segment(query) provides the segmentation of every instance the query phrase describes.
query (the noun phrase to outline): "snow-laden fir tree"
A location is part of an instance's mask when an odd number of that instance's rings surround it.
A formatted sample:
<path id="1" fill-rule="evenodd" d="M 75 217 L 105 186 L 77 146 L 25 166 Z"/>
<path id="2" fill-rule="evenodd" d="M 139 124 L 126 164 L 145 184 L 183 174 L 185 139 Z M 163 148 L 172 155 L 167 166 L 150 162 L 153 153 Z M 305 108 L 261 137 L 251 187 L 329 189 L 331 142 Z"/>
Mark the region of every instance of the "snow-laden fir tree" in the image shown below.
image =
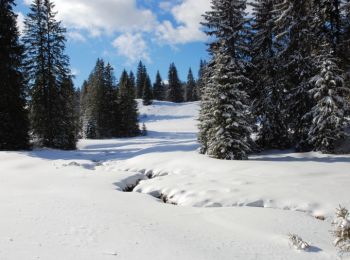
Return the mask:
<path id="1" fill-rule="evenodd" d="M 183 102 L 184 99 L 183 94 L 182 86 L 180 81 L 178 75 L 177 69 L 174 63 L 171 63 L 168 74 L 169 83 L 167 96 L 167 100 L 173 102 L 178 103 Z"/>
<path id="2" fill-rule="evenodd" d="M 69 62 L 69 58 L 65 54 L 65 30 L 60 23 L 55 19 L 54 4 L 49 0 L 36 0 L 32 3 L 28 16 L 25 20 L 25 27 L 23 39 L 25 46 L 25 54 L 26 60 L 25 64 L 30 88 L 30 107 L 31 111 L 30 116 L 32 129 L 37 141 L 41 145 L 53 148 L 65 149 L 69 149 L 73 148 L 72 144 L 76 139 L 71 132 L 75 123 L 71 121 L 71 113 L 61 114 L 62 110 L 75 108 L 68 105 L 74 97 L 74 95 L 67 96 L 66 88 L 67 81 L 70 77 Z M 68 141 L 64 138 L 72 138 Z"/>
<path id="3" fill-rule="evenodd" d="M 151 81 L 148 75 L 147 74 L 145 81 L 144 81 L 143 98 L 143 105 L 148 106 L 152 104 L 153 102 L 152 98 L 153 100 L 152 86 Z"/>
<path id="4" fill-rule="evenodd" d="M 347 100 L 346 99 L 349 95 L 350 91 L 349 88 L 344 85 L 344 81 L 342 77 L 342 73 L 338 67 L 336 58 L 334 58 L 332 54 L 321 56 L 320 65 L 320 72 L 312 80 L 313 88 L 309 91 L 316 103 L 309 114 L 310 118 L 312 118 L 312 123 L 309 132 L 309 141 L 315 151 L 321 151 L 325 153 L 334 153 L 335 151 L 337 141 L 341 140 L 345 135 L 344 129 L 345 125 L 345 113 L 348 108 Z"/>
<path id="5" fill-rule="evenodd" d="M 275 0 L 260 0 L 251 4 L 253 7 L 253 17 L 252 28 L 254 32 L 252 43 L 252 62 L 254 66 L 253 74 L 254 86 L 251 92 L 251 98 L 253 102 L 252 110 L 259 123 L 258 139 L 257 142 L 261 148 L 268 149 L 283 149 L 288 148 L 290 144 L 288 130 L 288 122 L 286 114 L 286 98 L 284 89 L 284 85 L 279 83 L 276 65 L 276 57 L 274 37 L 274 6 Z"/>
<path id="6" fill-rule="evenodd" d="M 284 87 L 286 94 L 287 111 L 285 113 L 288 117 L 289 127 L 293 134 L 293 142 L 299 151 L 304 151 L 312 149 L 309 145 L 308 138 L 309 127 L 311 123 L 311 119 L 305 116 L 310 111 L 314 104 L 309 94 L 311 86 L 310 79 L 315 73 L 316 68 L 315 63 L 314 51 L 318 43 L 317 43 L 314 32 L 315 32 L 313 9 L 313 0 L 283 0 L 282 2 L 275 5 L 275 9 L 276 17 L 274 21 L 274 33 L 276 36 L 276 59 L 275 68 L 277 68 L 276 73 L 278 78 L 274 81 Z"/>
<path id="7" fill-rule="evenodd" d="M 153 86 L 153 98 L 156 100 L 164 100 L 165 98 L 165 87 L 161 76 L 159 71 L 157 71 L 156 78 L 155 82 Z"/>
<path id="8" fill-rule="evenodd" d="M 201 146 L 201 152 L 215 158 L 232 160 L 236 159 L 240 160 L 248 158 L 248 154 L 251 150 L 251 142 L 250 135 L 252 131 L 247 91 L 251 85 L 251 81 L 246 75 L 246 71 L 249 64 L 247 60 L 247 36 L 248 30 L 245 15 L 246 1 L 218 0 L 212 0 L 212 10 L 208 12 L 204 15 L 205 21 L 203 24 L 207 29 L 207 35 L 216 37 L 210 45 L 209 51 L 213 55 L 213 59 L 209 65 L 206 84 L 204 88 L 201 106 L 199 130 L 200 128 L 199 139 Z"/>
<path id="9" fill-rule="evenodd" d="M 132 137 L 140 135 L 140 132 L 138 120 L 138 112 L 137 103 L 135 99 L 135 83 L 134 78 L 129 77 L 128 73 L 124 70 L 121 76 L 119 84 L 119 97 L 120 119 L 121 137 Z"/>
<path id="10" fill-rule="evenodd" d="M 248 97 L 247 93 L 241 88 L 245 84 L 250 84 L 250 81 L 242 75 L 244 68 L 244 63 L 234 60 L 223 51 L 217 51 L 212 62 L 212 70 L 210 78 L 206 84 L 202 99 L 199 128 L 200 129 L 199 140 L 201 144 L 201 152 L 217 159 L 238 160 L 248 159 L 248 154 L 251 150 L 250 143 L 251 145 L 250 135 L 252 131 L 251 126 L 251 121 L 249 116 Z M 220 49 L 226 49 L 224 43 Z"/>
<path id="11" fill-rule="evenodd" d="M 193 75 L 191 67 L 188 72 L 187 81 L 185 89 L 185 101 L 188 102 L 196 101 L 197 100 L 196 93 L 196 82 Z"/>
<path id="12" fill-rule="evenodd" d="M 27 112 L 25 108 L 26 104 L 26 95 L 24 79 L 22 69 L 23 49 L 19 42 L 19 33 L 16 24 L 17 16 L 13 10 L 14 2 L 13 0 L 0 0 L 0 58 L 0 89 L 1 93 L 0 98 L 0 150 L 12 150 L 27 149 L 29 145 L 28 124 Z"/>

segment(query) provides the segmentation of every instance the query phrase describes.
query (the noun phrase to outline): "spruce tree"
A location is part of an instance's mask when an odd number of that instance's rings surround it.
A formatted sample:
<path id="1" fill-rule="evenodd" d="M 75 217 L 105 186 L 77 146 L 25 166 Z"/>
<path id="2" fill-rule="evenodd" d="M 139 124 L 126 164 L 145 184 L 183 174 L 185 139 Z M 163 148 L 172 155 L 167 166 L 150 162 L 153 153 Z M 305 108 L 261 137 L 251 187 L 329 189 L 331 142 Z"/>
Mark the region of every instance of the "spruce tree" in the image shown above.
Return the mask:
<path id="1" fill-rule="evenodd" d="M 119 84 L 120 106 L 120 117 L 121 137 L 132 137 L 140 135 L 140 131 L 138 121 L 138 112 L 137 103 L 135 99 L 135 83 L 133 79 L 130 79 L 126 71 L 124 70 L 121 76 Z"/>
<path id="2" fill-rule="evenodd" d="M 66 138 L 70 138 L 72 125 L 76 125 L 74 121 L 71 121 L 70 112 L 64 115 L 60 112 L 68 108 L 74 110 L 74 107 L 68 107 L 75 95 L 66 95 L 67 79 L 70 79 L 69 58 L 64 54 L 65 48 L 65 30 L 60 23 L 55 18 L 56 14 L 53 10 L 55 5 L 49 0 L 35 0 L 30 7 L 30 12 L 25 20 L 25 28 L 23 40 L 25 45 L 26 69 L 26 73 L 28 76 L 31 96 L 30 101 L 30 106 L 31 112 L 30 116 L 32 129 L 34 134 L 40 145 L 52 148 L 65 149 L 72 149 L 71 140 Z M 67 126 L 62 129 L 62 125 Z"/>
<path id="3" fill-rule="evenodd" d="M 170 68 L 169 66 L 169 71 L 168 75 L 169 83 L 167 96 L 167 100 L 173 102 L 178 103 L 183 102 L 184 98 L 183 95 L 182 86 L 180 81 L 178 77 L 178 74 L 177 69 L 174 63 L 171 63 Z"/>
<path id="4" fill-rule="evenodd" d="M 196 101 L 197 99 L 195 95 L 196 89 L 196 82 L 193 75 L 192 70 L 190 67 L 188 74 L 187 81 L 185 89 L 185 101 L 188 102 Z"/>
<path id="5" fill-rule="evenodd" d="M 312 124 L 309 131 L 309 141 L 315 151 L 321 151 L 325 153 L 335 153 L 336 143 L 345 136 L 344 130 L 345 126 L 345 113 L 348 105 L 346 99 L 349 95 L 350 89 L 344 85 L 344 79 L 341 77 L 342 73 L 337 65 L 337 61 L 332 54 L 321 56 L 320 72 L 312 80 L 314 86 L 310 91 L 310 93 L 316 101 L 316 105 L 311 109 L 310 116 L 312 119 Z"/>
<path id="6" fill-rule="evenodd" d="M 136 77 L 136 98 L 141 99 L 143 96 L 143 91 L 147 74 L 146 68 L 142 62 L 141 60 L 138 65 Z"/>
<path id="7" fill-rule="evenodd" d="M 202 98 L 199 127 L 200 131 L 199 136 L 199 141 L 201 145 L 201 152 L 215 158 L 231 160 L 234 159 L 240 160 L 248 158 L 248 154 L 251 150 L 251 119 L 249 113 L 247 90 L 250 88 L 251 82 L 245 74 L 249 63 L 247 60 L 247 32 L 245 15 L 246 1 L 240 1 L 222 0 L 218 1 L 212 0 L 212 10 L 207 12 L 204 16 L 205 20 L 203 24 L 207 29 L 207 35 L 216 37 L 214 41 L 210 44 L 209 51 L 213 55 L 213 59 L 208 66 L 207 79 Z"/>
<path id="8" fill-rule="evenodd" d="M 145 81 L 144 81 L 143 98 L 143 105 L 148 106 L 152 104 L 153 102 L 152 98 L 153 98 L 152 92 L 152 88 L 151 81 L 148 75 L 147 74 Z"/>
<path id="9" fill-rule="evenodd" d="M 14 2 L 13 0 L 0 0 L 0 55 L 1 59 L 0 64 L 0 89 L 1 93 L 0 100 L 0 150 L 14 150 L 27 149 L 29 146 L 28 125 L 27 112 L 25 108 L 26 102 L 26 96 L 24 79 L 22 69 L 23 49 L 19 41 L 19 33 L 16 24 L 16 19 L 17 17 L 13 10 Z"/>
<path id="10" fill-rule="evenodd" d="M 311 123 L 310 118 L 306 116 L 314 105 L 313 101 L 309 94 L 309 91 L 311 87 L 310 78 L 314 75 L 316 70 L 314 53 L 317 43 L 315 36 L 315 32 L 313 8 L 313 1 L 309 0 L 284 0 L 276 5 L 274 11 L 277 15 L 275 19 L 274 33 L 276 36 L 276 41 L 277 57 L 275 67 L 278 78 L 274 81 L 284 87 L 285 94 L 287 95 L 285 101 L 287 104 L 286 114 L 288 115 L 289 129 L 293 130 L 293 143 L 295 143 L 298 151 L 307 151 L 311 149 L 308 140 L 308 135 L 309 127 Z"/>
<path id="11" fill-rule="evenodd" d="M 205 87 L 205 90 L 203 94 L 200 115 L 200 122 L 199 127 L 200 131 L 199 140 L 201 144 L 201 152 L 208 155 L 213 158 L 231 160 L 241 160 L 248 159 L 248 154 L 251 150 L 251 144 L 250 135 L 252 130 L 249 117 L 248 96 L 246 92 L 241 88 L 243 84 L 249 84 L 248 80 L 242 76 L 242 65 L 239 61 L 234 63 L 232 62 L 231 57 L 224 53 L 226 51 L 218 51 L 214 56 L 212 72 L 211 76 Z M 224 49 L 224 46 L 219 49 Z"/>
<path id="12" fill-rule="evenodd" d="M 165 87 L 164 85 L 159 71 L 157 71 L 156 78 L 155 82 L 153 86 L 153 96 L 155 100 L 159 100 L 161 101 L 165 99 Z"/>
<path id="13" fill-rule="evenodd" d="M 252 76 L 254 83 L 254 87 L 251 92 L 252 107 L 252 111 L 255 115 L 255 117 L 260 124 L 257 141 L 260 147 L 266 149 L 285 149 L 289 147 L 290 143 L 288 131 L 288 119 L 286 115 L 286 107 L 285 103 L 286 98 L 284 85 L 279 83 L 276 65 L 277 58 L 275 50 L 274 34 L 273 30 L 275 17 L 274 12 L 274 0 L 263 0 L 252 3 L 253 9 L 253 21 L 252 28 L 254 32 L 252 43 L 252 62 L 254 66 L 254 70 Z"/>
<path id="14" fill-rule="evenodd" d="M 201 98 L 203 88 L 204 90 L 205 80 L 205 73 L 207 66 L 207 62 L 204 60 L 200 60 L 200 65 L 198 73 L 198 79 L 196 83 L 196 87 L 193 93 L 193 97 L 195 101 L 200 100 Z"/>

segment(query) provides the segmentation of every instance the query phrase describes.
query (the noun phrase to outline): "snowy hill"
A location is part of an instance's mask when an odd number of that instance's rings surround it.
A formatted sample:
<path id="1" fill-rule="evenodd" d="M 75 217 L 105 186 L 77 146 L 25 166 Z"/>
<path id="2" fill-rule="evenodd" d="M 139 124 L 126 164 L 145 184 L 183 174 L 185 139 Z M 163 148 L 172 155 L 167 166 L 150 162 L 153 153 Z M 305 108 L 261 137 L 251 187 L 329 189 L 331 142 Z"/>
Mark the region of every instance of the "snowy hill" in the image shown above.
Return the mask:
<path id="1" fill-rule="evenodd" d="M 145 137 L 105 140 L 81 140 L 77 151 L 68 152 L 51 150 L 37 150 L 30 152 L 0 152 L 0 259 L 103 259 L 264 259 L 268 260 L 283 259 L 337 259 L 337 252 L 332 244 L 331 223 L 335 208 L 340 204 L 350 208 L 350 156 L 333 156 L 316 153 L 297 154 L 292 152 L 273 152 L 251 156 L 249 161 L 220 161 L 197 154 L 196 128 L 199 103 L 176 104 L 156 101 L 152 106 L 144 107 L 140 103 L 140 121 L 146 124 L 149 135 Z M 299 252 L 289 246 L 288 233 L 296 233 L 313 245 L 308 252 Z M 321 221 L 315 217 L 326 219 Z"/>

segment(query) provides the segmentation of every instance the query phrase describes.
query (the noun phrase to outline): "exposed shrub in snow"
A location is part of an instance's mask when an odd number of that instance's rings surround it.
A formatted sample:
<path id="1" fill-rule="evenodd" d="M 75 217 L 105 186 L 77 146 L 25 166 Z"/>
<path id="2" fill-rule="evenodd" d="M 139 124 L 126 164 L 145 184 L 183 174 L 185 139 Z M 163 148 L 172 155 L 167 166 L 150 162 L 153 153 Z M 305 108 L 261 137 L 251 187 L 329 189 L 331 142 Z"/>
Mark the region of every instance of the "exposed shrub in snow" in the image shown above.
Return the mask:
<path id="1" fill-rule="evenodd" d="M 303 240 L 302 238 L 295 234 L 289 234 L 289 239 L 290 243 L 294 248 L 298 250 L 302 250 L 306 251 L 310 248 L 310 244 L 304 241 Z"/>
<path id="2" fill-rule="evenodd" d="M 350 252 L 350 218 L 349 211 L 345 208 L 341 206 L 339 206 L 339 207 L 336 211 L 336 218 L 333 223 L 334 228 L 336 229 L 332 232 L 335 237 L 335 241 L 334 242 L 335 246 L 339 248 L 342 252 Z"/>

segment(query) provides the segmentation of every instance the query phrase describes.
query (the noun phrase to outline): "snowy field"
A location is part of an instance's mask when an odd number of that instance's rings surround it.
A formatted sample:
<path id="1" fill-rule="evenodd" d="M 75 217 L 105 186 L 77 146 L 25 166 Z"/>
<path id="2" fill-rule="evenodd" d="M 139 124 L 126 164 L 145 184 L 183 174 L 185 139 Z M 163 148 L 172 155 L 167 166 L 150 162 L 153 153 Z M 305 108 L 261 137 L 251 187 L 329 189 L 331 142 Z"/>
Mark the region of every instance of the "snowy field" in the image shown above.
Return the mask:
<path id="1" fill-rule="evenodd" d="M 340 259 L 332 243 L 331 226 L 335 209 L 339 204 L 350 208 L 350 156 L 343 155 L 333 156 L 316 153 L 301 154 L 277 151 L 251 156 L 249 161 L 221 161 L 208 158 L 197 153 L 196 130 L 196 118 L 198 114 L 198 102 L 178 105 L 166 102 L 157 102 L 151 107 L 140 107 L 141 121 L 146 123 L 149 133 L 147 137 L 107 140 L 81 140 L 77 151 L 69 152 L 50 150 L 37 150 L 30 152 L 0 152 L 0 260 L 26 260 L 37 259 L 52 260 L 146 259 L 173 260 L 240 259 L 244 260 L 257 259 L 275 260 L 286 259 Z M 288 233 L 296 233 L 312 245 L 308 252 L 297 251 L 289 245 Z"/>

